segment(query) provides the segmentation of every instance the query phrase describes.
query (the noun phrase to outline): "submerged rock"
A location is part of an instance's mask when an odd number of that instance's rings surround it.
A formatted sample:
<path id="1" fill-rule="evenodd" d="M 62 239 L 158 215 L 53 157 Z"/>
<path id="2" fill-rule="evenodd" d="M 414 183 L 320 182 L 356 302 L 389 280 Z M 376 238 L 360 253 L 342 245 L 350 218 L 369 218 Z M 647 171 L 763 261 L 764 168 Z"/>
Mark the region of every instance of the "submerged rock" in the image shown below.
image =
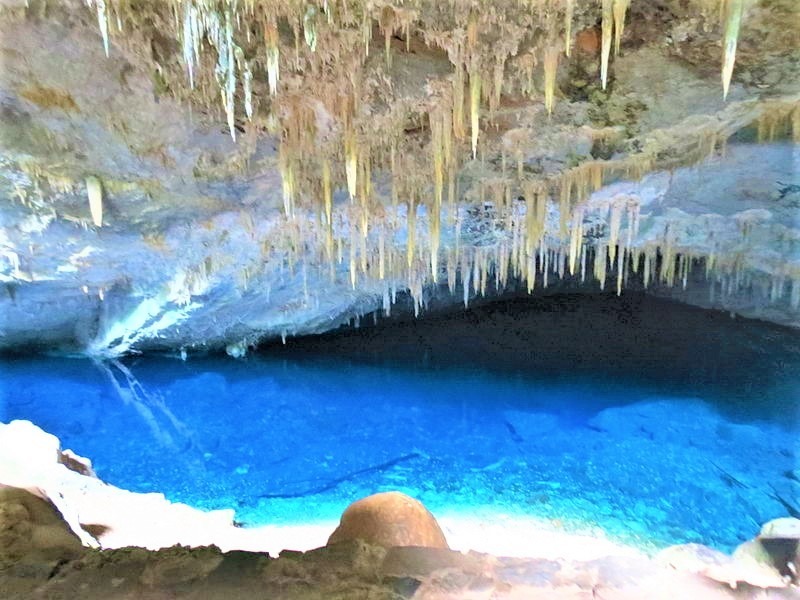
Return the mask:
<path id="1" fill-rule="evenodd" d="M 400 492 L 385 492 L 372 495 L 352 503 L 343 513 L 340 524 L 327 541 L 329 546 L 347 540 L 361 539 L 368 543 L 389 548 L 396 546 L 419 546 L 448 549 L 448 545 L 442 531 L 433 515 L 426 509 L 422 503 Z"/>

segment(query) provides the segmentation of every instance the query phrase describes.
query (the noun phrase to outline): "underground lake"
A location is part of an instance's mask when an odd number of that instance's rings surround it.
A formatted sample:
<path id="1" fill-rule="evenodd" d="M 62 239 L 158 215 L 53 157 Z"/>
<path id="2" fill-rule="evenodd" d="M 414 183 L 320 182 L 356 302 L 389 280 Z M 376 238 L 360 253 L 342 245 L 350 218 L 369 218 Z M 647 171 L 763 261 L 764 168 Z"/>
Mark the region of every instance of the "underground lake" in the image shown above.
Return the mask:
<path id="1" fill-rule="evenodd" d="M 107 600 L 136 598 L 310 600 L 631 600 L 794 600 L 800 592 L 800 35 L 800 0 L 0 0 L 0 599 Z"/>
<path id="2" fill-rule="evenodd" d="M 350 501 L 379 491 L 399 490 L 421 500 L 434 514 L 495 518 L 535 518 L 558 530 L 599 534 L 651 551 L 673 544 L 697 542 L 728 552 L 756 534 L 764 521 L 797 513 L 800 506 L 800 339 L 792 330 L 630 293 L 621 295 L 564 294 L 538 298 L 520 296 L 414 319 L 364 320 L 360 328 L 346 327 L 328 334 L 268 345 L 242 359 L 210 354 L 132 356 L 107 361 L 51 356 L 7 356 L 0 364 L 0 421 L 27 419 L 60 438 L 62 446 L 92 459 L 98 475 L 108 483 L 137 492 L 163 492 L 168 499 L 204 509 L 233 508 L 240 525 L 334 523 Z"/>

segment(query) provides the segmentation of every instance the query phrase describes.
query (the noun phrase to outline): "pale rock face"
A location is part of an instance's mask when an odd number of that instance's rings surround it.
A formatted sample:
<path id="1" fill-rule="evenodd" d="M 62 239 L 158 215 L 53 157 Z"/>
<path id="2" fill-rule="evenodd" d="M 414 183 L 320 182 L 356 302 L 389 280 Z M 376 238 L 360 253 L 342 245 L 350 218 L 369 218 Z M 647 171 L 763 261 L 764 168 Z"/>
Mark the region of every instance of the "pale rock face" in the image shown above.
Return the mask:
<path id="1" fill-rule="evenodd" d="M 800 48 L 791 24 L 800 18 L 795 0 L 750 2 L 743 13 L 720 16 L 713 2 L 632 2 L 606 34 L 621 33 L 620 53 L 609 53 L 605 91 L 600 84 L 600 61 L 613 39 L 600 40 L 599 8 L 592 3 L 568 3 L 574 12 L 549 21 L 535 9 L 512 1 L 486 13 L 459 13 L 444 22 L 434 3 L 346 20 L 343 15 L 298 14 L 298 47 L 279 23 L 245 27 L 252 15 L 232 15 L 230 36 L 223 15 L 205 15 L 206 43 L 196 40 L 199 4 L 187 2 L 173 15 L 169 3 L 151 7 L 150 20 L 117 13 L 115 2 L 89 3 L 70 0 L 56 5 L 20 2 L 0 5 L 0 111 L 0 349 L 56 346 L 103 356 L 136 350 L 214 348 L 239 356 L 261 340 L 325 331 L 374 310 L 392 311 L 394 295 L 409 292 L 418 311 L 431 296 L 458 304 L 481 292 L 515 286 L 538 293 L 561 278 L 574 291 L 621 290 L 646 286 L 651 293 L 795 327 L 800 326 Z M 726 101 L 720 80 L 723 48 L 737 52 Z M 553 35 L 560 53 L 569 23 L 571 56 L 552 52 Z M 388 41 L 373 39 L 372 24 Z"/>

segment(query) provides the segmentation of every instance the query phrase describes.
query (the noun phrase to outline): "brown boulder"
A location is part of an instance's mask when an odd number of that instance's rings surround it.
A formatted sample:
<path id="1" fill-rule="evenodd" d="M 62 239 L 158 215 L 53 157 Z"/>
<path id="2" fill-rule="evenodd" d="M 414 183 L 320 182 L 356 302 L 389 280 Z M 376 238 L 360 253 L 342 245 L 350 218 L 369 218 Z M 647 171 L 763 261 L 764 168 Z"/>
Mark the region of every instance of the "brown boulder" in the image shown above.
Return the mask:
<path id="1" fill-rule="evenodd" d="M 435 518 L 419 501 L 399 492 L 386 492 L 372 495 L 352 503 L 344 512 L 339 525 L 328 540 L 328 545 L 350 540 L 360 539 L 370 544 L 391 548 L 397 546 L 419 546 L 449 549 L 448 544 Z"/>

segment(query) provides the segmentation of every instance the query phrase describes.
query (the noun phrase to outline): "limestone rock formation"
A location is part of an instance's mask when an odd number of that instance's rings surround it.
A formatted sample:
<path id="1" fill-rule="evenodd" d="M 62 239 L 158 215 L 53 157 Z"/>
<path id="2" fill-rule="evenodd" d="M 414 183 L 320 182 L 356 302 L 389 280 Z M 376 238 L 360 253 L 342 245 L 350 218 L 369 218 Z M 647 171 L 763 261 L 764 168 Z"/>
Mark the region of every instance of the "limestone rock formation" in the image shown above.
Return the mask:
<path id="1" fill-rule="evenodd" d="M 555 282 L 580 291 L 635 289 L 793 326 L 800 324 L 800 240 L 797 142 L 800 129 L 800 5 L 793 0 L 689 0 L 574 2 L 570 0 L 505 0 L 481 6 L 459 0 L 296 2 L 261 0 L 242 2 L 80 0 L 0 2 L 0 348 L 54 345 L 99 355 L 157 348 L 179 350 L 227 348 L 236 356 L 263 340 L 328 330 L 372 311 L 392 312 L 396 296 L 410 295 L 412 311 L 423 311 L 430 298 L 447 298 L 453 304 L 514 288 L 539 293 Z"/>
<path id="2" fill-rule="evenodd" d="M 370 544 L 389 548 L 397 546 L 417 546 L 448 549 L 447 541 L 435 518 L 419 501 L 399 492 L 383 492 L 358 500 L 347 507 L 336 530 L 332 533 L 328 541 L 329 545 L 350 540 L 362 540 Z"/>
<path id="3" fill-rule="evenodd" d="M 736 550 L 734 557 L 744 558 L 765 568 L 770 569 L 796 584 L 800 584 L 800 519 L 786 517 L 776 519 L 764 524 L 758 536 L 754 539 L 743 544 Z"/>

